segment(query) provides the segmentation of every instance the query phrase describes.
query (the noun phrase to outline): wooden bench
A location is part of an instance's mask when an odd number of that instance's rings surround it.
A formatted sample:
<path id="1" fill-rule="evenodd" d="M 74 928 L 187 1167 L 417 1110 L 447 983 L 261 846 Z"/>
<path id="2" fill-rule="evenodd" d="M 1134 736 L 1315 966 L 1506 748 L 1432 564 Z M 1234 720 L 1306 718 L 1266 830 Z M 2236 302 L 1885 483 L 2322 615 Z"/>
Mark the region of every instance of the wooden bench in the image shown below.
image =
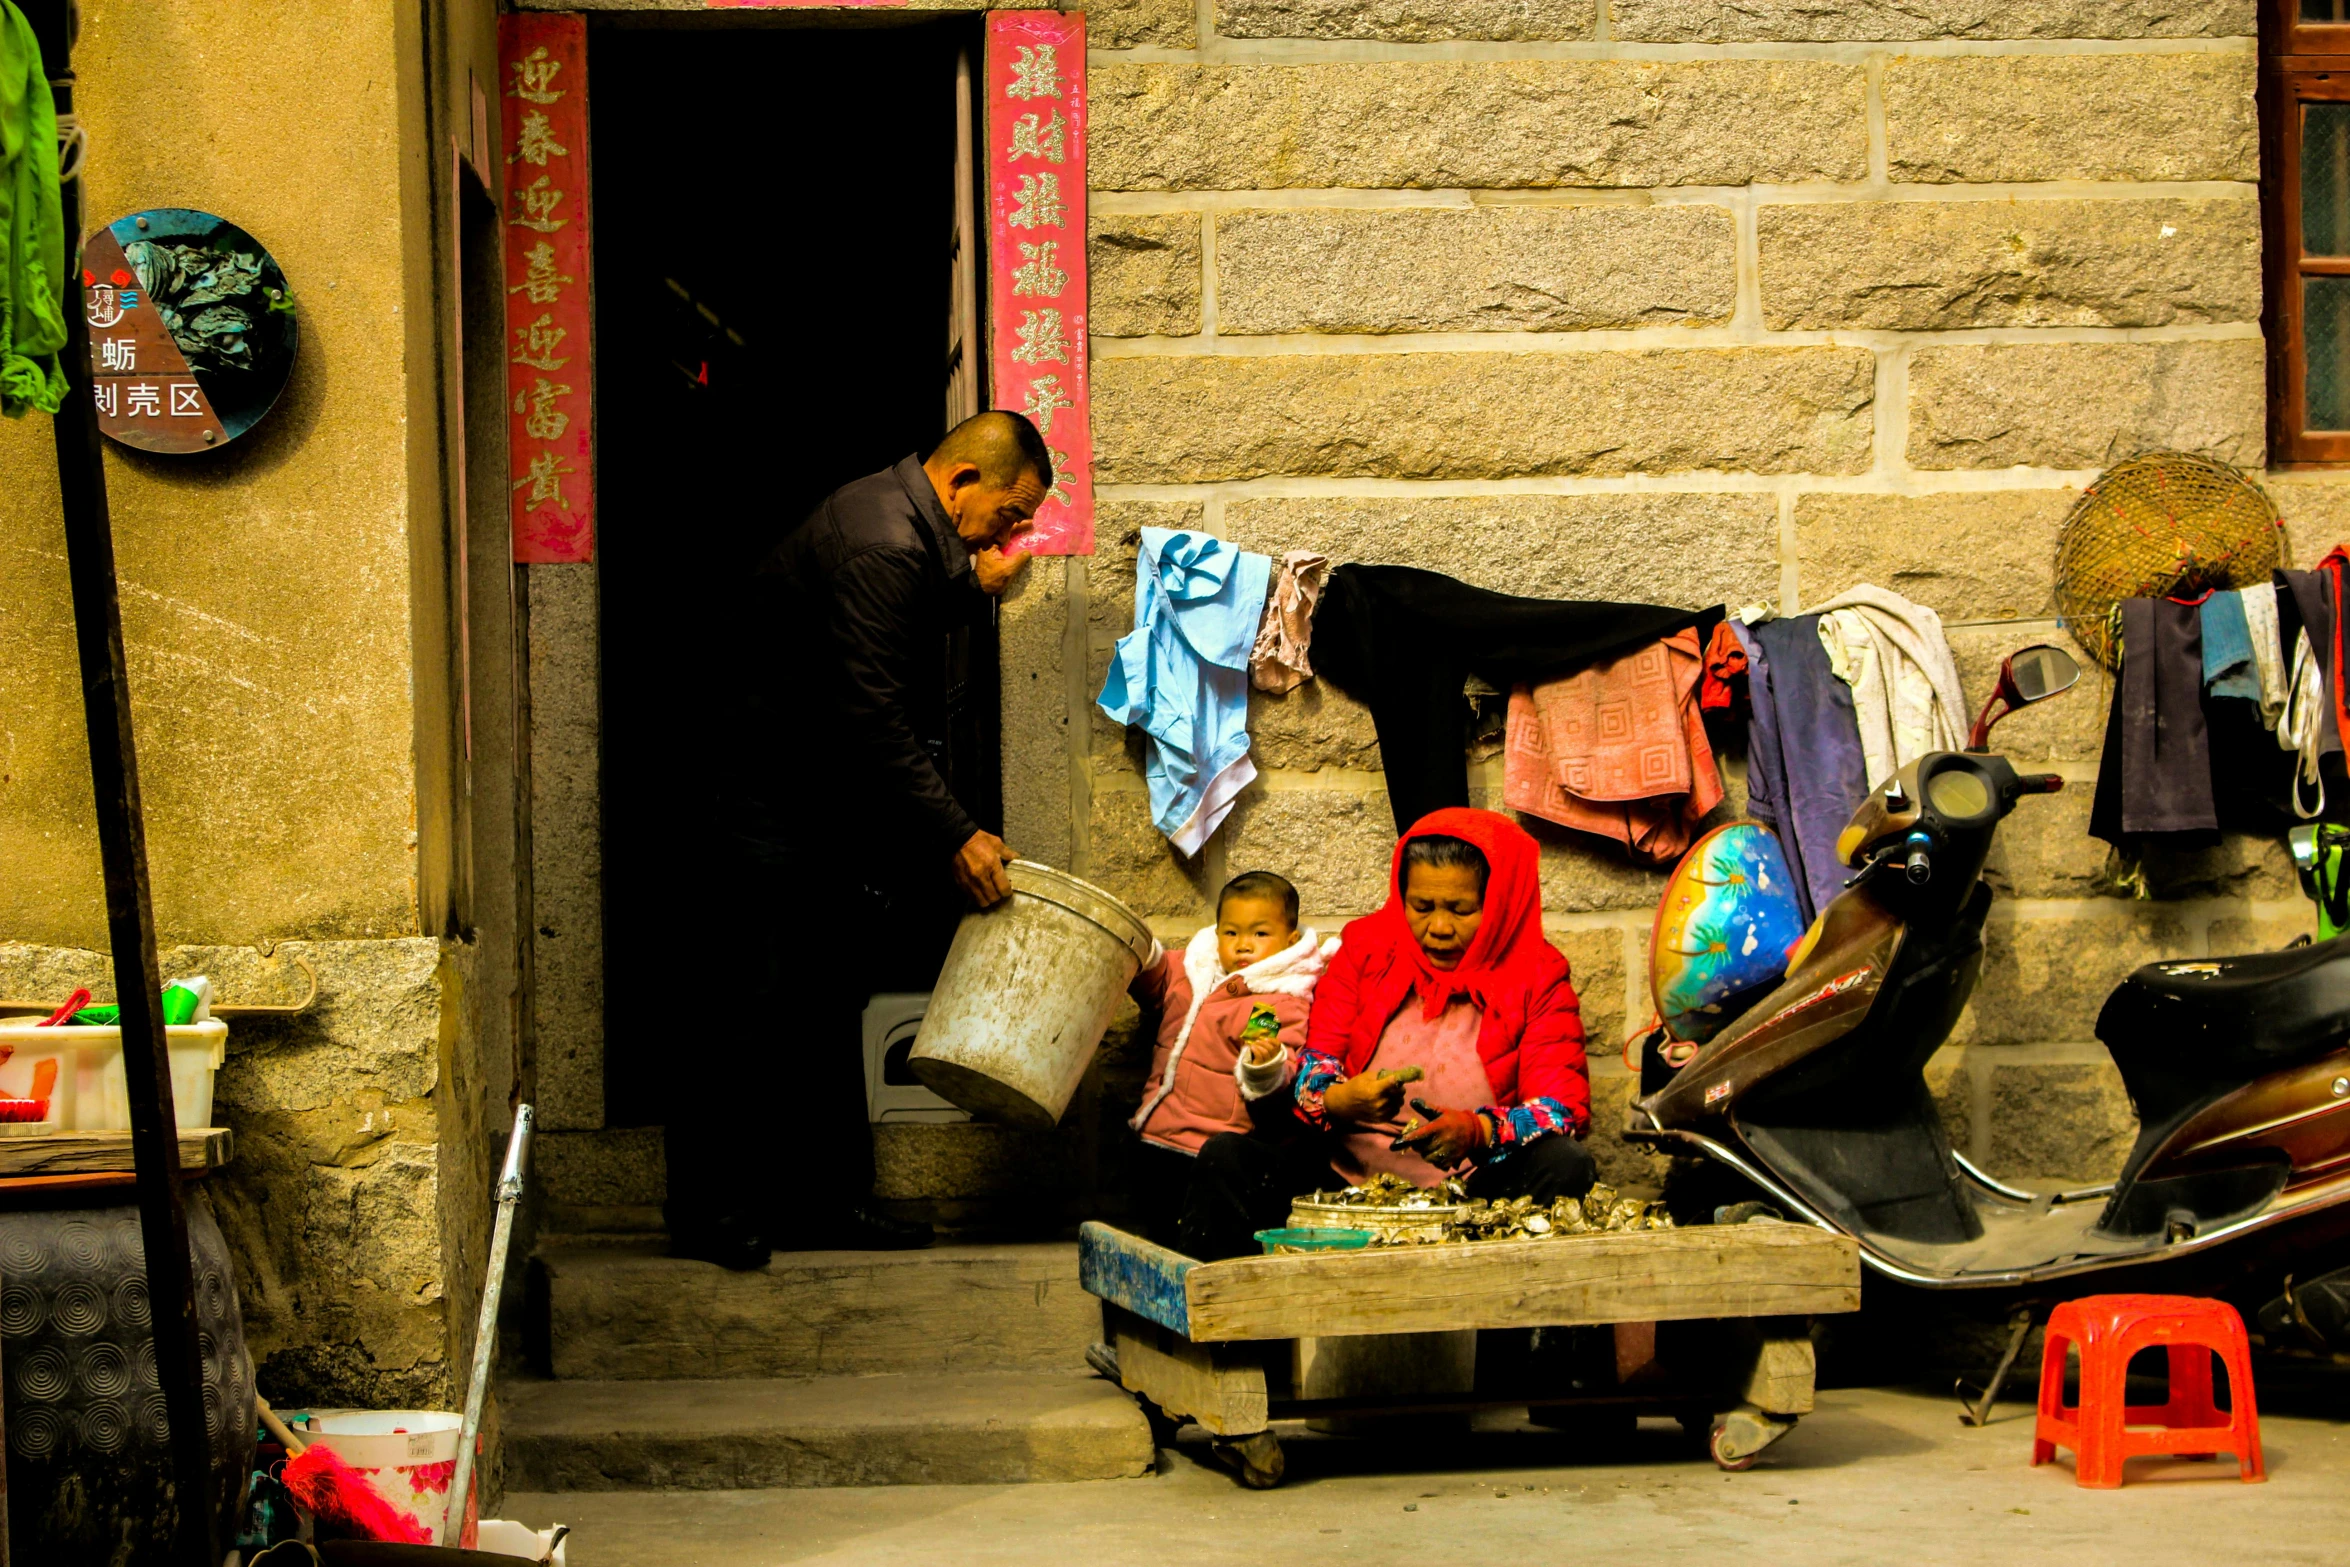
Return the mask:
<path id="1" fill-rule="evenodd" d="M 1088 1222 L 1080 1231 L 1080 1283 L 1104 1302 L 1105 1331 L 1096 1366 L 1171 1418 L 1193 1420 L 1235 1451 L 1244 1483 L 1276 1484 L 1281 1466 L 1273 1420 L 1525 1406 L 1535 1411 L 1609 1410 L 1622 1419 L 1652 1412 L 1711 1422 L 1709 1450 L 1724 1468 L 1743 1469 L 1813 1407 L 1812 1316 L 1858 1310 L 1861 1274 L 1856 1244 L 1847 1237 L 1798 1224 L 1768 1223 L 1599 1234 L 1538 1241 L 1434 1244 L 1200 1262 L 1105 1224 Z M 1303 1397 L 1295 1370 L 1320 1340 L 1502 1329 L 1614 1326 L 1616 1376 L 1600 1387 L 1459 1390 L 1398 1396 Z M 1658 1353 L 1659 1323 L 1719 1323 L 1709 1335 L 1672 1334 L 1684 1345 L 1704 1342 L 1706 1353 Z"/>

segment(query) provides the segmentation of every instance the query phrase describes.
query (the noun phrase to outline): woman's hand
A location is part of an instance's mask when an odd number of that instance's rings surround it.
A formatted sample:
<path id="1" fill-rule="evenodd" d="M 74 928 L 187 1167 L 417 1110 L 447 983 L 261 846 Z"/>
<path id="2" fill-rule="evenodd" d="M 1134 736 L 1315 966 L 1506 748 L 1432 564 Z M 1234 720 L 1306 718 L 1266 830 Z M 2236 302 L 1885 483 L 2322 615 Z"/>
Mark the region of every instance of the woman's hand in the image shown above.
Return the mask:
<path id="1" fill-rule="evenodd" d="M 1484 1148 L 1487 1133 L 1482 1118 L 1469 1110 L 1445 1110 L 1410 1128 L 1393 1142 L 1395 1149 L 1412 1151 L 1439 1168 L 1449 1168 Z"/>
<path id="2" fill-rule="evenodd" d="M 1400 1073 L 1381 1070 L 1360 1073 L 1325 1090 L 1323 1102 L 1325 1113 L 1338 1119 L 1361 1124 L 1393 1121 L 1402 1107 L 1406 1083 L 1411 1080 Z"/>

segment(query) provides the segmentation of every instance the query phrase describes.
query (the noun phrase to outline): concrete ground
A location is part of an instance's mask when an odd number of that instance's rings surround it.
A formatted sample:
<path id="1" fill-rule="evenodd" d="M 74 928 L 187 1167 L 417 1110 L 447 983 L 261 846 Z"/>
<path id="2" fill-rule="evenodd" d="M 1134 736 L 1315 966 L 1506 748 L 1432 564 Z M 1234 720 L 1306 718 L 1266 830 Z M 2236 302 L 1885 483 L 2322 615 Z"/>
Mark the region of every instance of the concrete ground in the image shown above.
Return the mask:
<path id="1" fill-rule="evenodd" d="M 1987 1429 L 1962 1427 L 1952 1398 L 1913 1391 L 1850 1389 L 1821 1392 L 1818 1409 L 1747 1474 L 1722 1475 L 1668 1422 L 1647 1422 L 1623 1452 L 1583 1461 L 1564 1438 L 1507 1421 L 1380 1442 L 1300 1436 L 1289 1441 L 1289 1481 L 1277 1491 L 1246 1493 L 1210 1462 L 1196 1428 L 1161 1456 L 1155 1477 L 1081 1483 L 509 1496 L 504 1514 L 538 1525 L 569 1523 L 572 1567 L 765 1567 L 786 1563 L 949 1563 L 956 1567 L 1082 1562 L 1088 1567 L 1347 1562 L 1349 1567 L 1612 1559 L 1629 1564 L 1840 1563 L 2124 1563 L 2339 1563 L 2350 1550 L 2350 1403 L 2329 1392 L 2262 1419 L 2268 1482 L 2240 1484 L 2233 1461 L 2135 1460 L 2120 1492 L 2078 1489 L 2066 1454 L 2053 1467 L 2030 1468 L 2030 1406 L 2010 1403 Z"/>

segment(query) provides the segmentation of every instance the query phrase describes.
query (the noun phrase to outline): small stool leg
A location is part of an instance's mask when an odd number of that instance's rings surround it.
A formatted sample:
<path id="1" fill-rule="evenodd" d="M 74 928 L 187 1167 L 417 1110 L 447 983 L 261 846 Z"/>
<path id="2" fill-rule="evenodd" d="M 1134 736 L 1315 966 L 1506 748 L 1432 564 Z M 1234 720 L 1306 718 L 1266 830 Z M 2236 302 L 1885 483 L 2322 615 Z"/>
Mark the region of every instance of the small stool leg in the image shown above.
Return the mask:
<path id="1" fill-rule="evenodd" d="M 2031 1462 L 2035 1467 L 2053 1461 L 2057 1445 L 2047 1434 L 2051 1429 L 2051 1422 L 2063 1420 L 2063 1383 L 2071 1341 L 2058 1335 L 2053 1324 L 2044 1335 L 2043 1359 L 2039 1384 L 2035 1440 Z"/>
<path id="2" fill-rule="evenodd" d="M 2171 1428 L 2208 1427 L 2225 1424 L 2216 1408 L 2213 1391 L 2212 1350 L 2203 1344 L 2174 1343 L 2168 1347 L 2169 1392 L 2162 1423 Z"/>
<path id="3" fill-rule="evenodd" d="M 2240 1470 L 2240 1479 L 2248 1483 L 2265 1481 L 2267 1477 L 2261 1445 L 2248 1343 L 2239 1335 L 2222 1353 L 2227 1370 L 2231 1399 L 2230 1425 Z"/>
<path id="4" fill-rule="evenodd" d="M 2120 1488 L 2127 1451 L 2125 1443 L 2127 1356 L 2110 1338 L 2085 1343 L 2082 1350 L 2080 1398 L 2077 1416 L 2076 1484 L 2088 1488 Z"/>

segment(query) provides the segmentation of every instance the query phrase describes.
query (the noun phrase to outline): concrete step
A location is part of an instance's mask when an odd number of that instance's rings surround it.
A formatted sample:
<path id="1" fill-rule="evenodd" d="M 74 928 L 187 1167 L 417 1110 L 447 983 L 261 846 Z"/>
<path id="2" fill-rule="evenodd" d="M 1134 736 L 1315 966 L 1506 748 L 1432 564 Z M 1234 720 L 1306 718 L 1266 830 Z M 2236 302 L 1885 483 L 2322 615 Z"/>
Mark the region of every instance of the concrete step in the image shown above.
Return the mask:
<path id="1" fill-rule="evenodd" d="M 1137 1477 L 1149 1472 L 1155 1457 L 1149 1424 L 1132 1397 L 1097 1377 L 1064 1373 L 951 1373 L 942 1375 L 846 1377 L 784 1380 L 560 1381 L 510 1384 L 502 1395 L 508 1489 L 523 1491 L 700 1490 L 913 1484 L 991 1484 Z"/>
<path id="2" fill-rule="evenodd" d="M 740 1273 L 670 1257 L 648 1246 L 561 1246 L 540 1250 L 551 1370 L 557 1378 L 595 1380 L 823 1377 L 896 1373 L 1082 1371 L 1086 1346 L 1100 1335 L 1099 1303 L 1080 1289 L 1072 1242 L 940 1246 L 913 1252 L 803 1252 L 778 1254 L 764 1270 Z"/>

